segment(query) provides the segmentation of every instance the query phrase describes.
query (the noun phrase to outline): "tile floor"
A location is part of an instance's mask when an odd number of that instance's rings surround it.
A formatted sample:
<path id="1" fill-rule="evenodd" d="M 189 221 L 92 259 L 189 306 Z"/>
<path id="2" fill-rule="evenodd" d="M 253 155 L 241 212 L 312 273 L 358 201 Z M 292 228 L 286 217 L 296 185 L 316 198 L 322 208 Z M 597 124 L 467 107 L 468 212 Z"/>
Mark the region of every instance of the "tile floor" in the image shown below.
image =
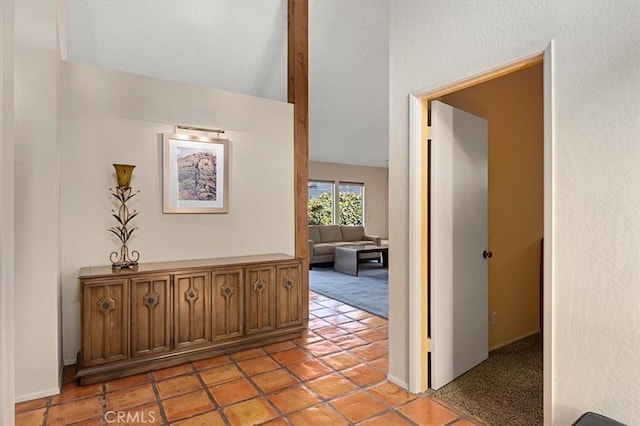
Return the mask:
<path id="1" fill-rule="evenodd" d="M 92 385 L 78 386 L 73 379 L 75 372 L 73 366 L 64 370 L 65 383 L 61 395 L 16 404 L 16 425 L 111 425 L 134 424 L 191 425 L 336 425 L 482 425 L 479 421 L 428 395 L 412 395 L 387 380 L 388 327 L 386 320 L 317 294 L 310 293 L 310 328 L 302 338 L 143 374 Z"/>

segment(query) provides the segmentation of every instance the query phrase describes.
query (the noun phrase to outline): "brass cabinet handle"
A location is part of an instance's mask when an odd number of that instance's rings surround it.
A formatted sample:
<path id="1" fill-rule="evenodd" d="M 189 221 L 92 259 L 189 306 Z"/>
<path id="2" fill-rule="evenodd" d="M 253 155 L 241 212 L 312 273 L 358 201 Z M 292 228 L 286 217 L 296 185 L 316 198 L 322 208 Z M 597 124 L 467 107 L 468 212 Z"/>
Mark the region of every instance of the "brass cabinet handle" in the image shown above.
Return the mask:
<path id="1" fill-rule="evenodd" d="M 98 309 L 100 309 L 103 313 L 107 314 L 111 310 L 115 309 L 115 300 L 108 296 L 100 299 L 97 303 Z"/>
<path id="2" fill-rule="evenodd" d="M 156 293 L 155 292 L 147 294 L 143 298 L 143 302 L 147 307 L 151 309 L 152 308 L 157 304 L 159 303 L 160 296 Z"/>
<path id="3" fill-rule="evenodd" d="M 191 303 L 198 299 L 198 293 L 192 289 L 190 289 L 185 291 L 185 299 Z"/>

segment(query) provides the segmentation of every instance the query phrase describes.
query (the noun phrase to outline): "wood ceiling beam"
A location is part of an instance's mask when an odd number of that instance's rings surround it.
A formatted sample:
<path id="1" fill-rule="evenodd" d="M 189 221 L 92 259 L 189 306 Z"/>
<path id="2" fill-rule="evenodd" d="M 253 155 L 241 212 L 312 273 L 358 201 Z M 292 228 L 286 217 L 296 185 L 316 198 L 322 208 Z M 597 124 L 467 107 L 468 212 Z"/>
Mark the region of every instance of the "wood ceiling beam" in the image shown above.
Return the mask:
<path id="1" fill-rule="evenodd" d="M 306 325 L 309 316 L 308 303 L 309 276 L 308 229 L 308 131 L 308 0 L 288 0 L 288 102 L 294 104 L 294 145 L 295 219 L 295 256 L 303 259 L 302 284 L 303 297 L 302 302 L 303 316 Z"/>

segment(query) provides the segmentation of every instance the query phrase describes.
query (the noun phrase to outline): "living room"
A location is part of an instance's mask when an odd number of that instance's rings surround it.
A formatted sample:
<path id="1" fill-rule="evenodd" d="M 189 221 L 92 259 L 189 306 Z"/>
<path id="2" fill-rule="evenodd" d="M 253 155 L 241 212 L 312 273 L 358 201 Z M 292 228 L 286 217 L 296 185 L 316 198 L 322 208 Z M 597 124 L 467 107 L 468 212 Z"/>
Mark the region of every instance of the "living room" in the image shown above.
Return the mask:
<path id="1" fill-rule="evenodd" d="M 309 284 L 312 291 L 345 303 L 386 319 L 388 318 L 388 258 L 389 254 L 388 235 L 388 168 L 376 167 L 309 161 L 309 261 L 310 267 Z"/>

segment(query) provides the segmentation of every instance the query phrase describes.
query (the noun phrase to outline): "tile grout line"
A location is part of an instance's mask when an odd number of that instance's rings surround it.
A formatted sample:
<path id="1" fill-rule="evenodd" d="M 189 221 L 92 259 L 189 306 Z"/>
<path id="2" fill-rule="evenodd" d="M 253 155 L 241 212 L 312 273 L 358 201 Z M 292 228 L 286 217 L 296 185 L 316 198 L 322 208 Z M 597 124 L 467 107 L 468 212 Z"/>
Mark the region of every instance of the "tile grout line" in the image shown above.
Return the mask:
<path id="1" fill-rule="evenodd" d="M 196 367 L 194 362 L 192 366 L 195 372 L 194 374 L 203 387 L 210 400 L 214 405 L 214 409 L 219 415 L 222 420 L 227 426 L 231 426 L 231 424 L 224 413 L 222 404 L 218 404 L 210 390 L 208 384 L 204 382 L 204 380 L 201 375 L 201 370 Z M 191 418 L 207 413 L 208 411 L 204 413 L 200 413 L 189 418 Z M 224 364 L 220 366 L 227 365 L 228 364 Z M 228 356 L 227 359 L 231 359 Z M 217 368 L 216 366 L 211 368 Z"/>
<path id="2" fill-rule="evenodd" d="M 237 366 L 237 361 L 233 360 L 236 364 L 236 366 L 241 373 L 248 382 L 251 383 L 258 392 L 258 396 L 262 397 L 267 403 L 275 409 L 276 413 L 279 414 L 277 418 L 284 418 L 289 424 L 287 417 L 279 408 L 279 407 L 268 398 L 269 393 L 263 391 L 261 387 L 254 382 L 249 374 L 242 369 L 238 364 Z M 266 354 L 262 356 L 267 356 L 275 362 L 278 363 L 278 361 L 271 356 L 272 355 L 263 350 Z M 281 389 L 274 390 L 272 393 L 295 386 L 295 384 Z M 276 371 L 274 370 L 270 370 L 262 373 L 255 374 L 257 375 L 266 373 L 270 371 Z M 250 360 L 255 358 L 249 358 L 242 361 Z M 274 420 L 275 419 L 271 419 L 266 422 Z M 230 405 L 235 405 L 235 403 Z"/>
<path id="3" fill-rule="evenodd" d="M 459 416 L 458 420 L 465 419 L 463 418 L 482 420 L 475 417 L 470 413 L 469 413 L 442 400 L 434 395 L 427 395 L 429 398 L 439 405 L 443 407 L 448 410 L 458 414 Z"/>
<path id="4" fill-rule="evenodd" d="M 341 373 L 347 380 L 351 381 L 348 376 L 342 374 L 343 371 L 348 369 L 355 368 L 357 365 L 350 366 L 340 370 L 335 369 L 332 365 L 328 365 L 328 363 L 322 358 L 330 356 L 335 354 L 339 352 L 347 352 L 347 353 L 360 361 L 360 363 L 368 366 L 370 361 L 365 360 L 360 356 L 356 354 L 352 353 L 351 349 L 346 349 L 336 345 L 342 349 L 335 352 L 317 356 L 315 354 L 311 354 L 318 360 L 328 367 L 336 371 Z M 385 373 L 373 366 L 369 366 L 377 370 L 382 374 Z M 375 359 L 380 359 L 386 355 L 382 355 L 382 356 Z M 355 385 L 360 386 L 358 383 L 353 382 Z M 326 341 L 332 342 L 328 339 L 325 338 Z M 388 357 L 388 350 L 386 350 L 387 354 Z"/>
<path id="5" fill-rule="evenodd" d="M 255 357 L 238 360 L 231 359 L 231 362 L 251 385 L 255 388 L 258 393 L 258 397 L 264 398 L 275 410 L 279 414 L 277 418 L 283 419 L 289 423 L 288 416 L 294 413 L 316 405 L 314 404 L 286 414 L 274 403 L 269 398 L 269 396 L 281 391 L 287 390 L 299 385 L 303 385 L 303 383 L 297 375 L 276 359 L 272 357 L 273 354 L 290 350 L 295 348 L 290 348 L 270 353 L 265 351 L 265 353 Z M 281 388 L 275 389 L 269 392 L 265 391 L 254 381 L 253 377 L 272 372 L 278 370 L 285 370 L 295 378 L 296 382 Z M 267 357 L 279 366 L 278 368 L 257 373 L 252 376 L 241 367 L 238 363 L 244 361 L 248 361 L 259 358 L 263 358 Z M 239 400 L 221 407 L 227 408 L 256 397 L 255 396 L 240 400 Z M 223 385 L 235 380 L 230 380 L 227 382 L 223 382 L 216 385 Z M 275 419 L 272 419 L 266 422 L 268 422 Z"/>
<path id="6" fill-rule="evenodd" d="M 327 375 L 336 373 L 342 376 L 349 382 L 353 383 L 348 377 L 344 377 L 339 371 L 326 363 L 321 357 L 330 355 L 333 353 L 320 354 L 316 354 L 301 345 L 294 342 L 299 350 L 312 357 L 298 363 L 286 365 L 272 356 L 280 352 L 285 352 L 290 349 L 279 351 L 272 353 L 265 352 L 262 356 L 266 356 L 286 371 L 297 379 L 298 382 L 270 392 L 265 392 L 252 380 L 250 375 L 242 369 L 238 362 L 253 359 L 257 357 L 237 361 L 233 360 L 237 367 L 243 374 L 259 391 L 269 402 L 273 404 L 267 396 L 301 385 L 319 399 L 318 402 L 291 412 L 286 415 L 282 412 L 280 417 L 286 419 L 291 415 L 308 408 L 314 407 L 318 405 L 325 404 L 329 406 L 342 417 L 345 416 L 329 403 L 331 399 L 326 399 L 317 394 L 313 389 L 308 387 L 305 383 L 312 380 L 321 378 Z M 296 374 L 290 367 L 301 364 L 310 360 L 316 360 L 335 373 L 328 373 L 305 381 Z M 348 349 L 343 348 L 333 342 L 330 337 L 326 337 L 316 333 L 321 339 L 317 342 L 308 343 L 309 346 L 322 341 L 330 343 L 339 348 L 335 353 L 344 351 L 348 351 Z M 356 390 L 338 396 L 343 397 L 364 389 L 361 385 L 354 383 Z M 332 307 L 326 307 L 336 314 L 329 316 L 342 315 L 339 311 L 334 310 Z M 365 326 L 364 330 L 371 328 L 354 319 L 344 322 L 357 322 Z M 370 345 L 374 343 L 363 339 L 366 343 L 360 346 Z M 346 331 L 347 335 L 352 333 L 350 331 L 341 328 L 339 329 Z M 330 327 L 338 327 L 338 324 L 331 324 Z M 358 359 L 362 358 L 352 353 Z M 366 361 L 361 361 L 361 364 L 366 364 Z M 267 373 L 267 371 L 255 375 Z M 276 406 L 277 411 L 280 412 L 279 408 Z"/>
<path id="7" fill-rule="evenodd" d="M 272 394 L 292 388 L 301 384 L 306 389 L 313 393 L 319 400 L 318 402 L 291 412 L 283 416 L 287 421 L 289 416 L 301 411 L 321 405 L 324 405 L 328 407 L 335 413 L 346 420 L 350 424 L 350 420 L 342 413 L 333 406 L 330 402 L 332 400 L 354 394 L 358 391 L 361 387 L 344 376 L 337 370 L 331 366 L 314 354 L 302 347 L 302 344 L 294 341 L 294 345 L 308 355 L 319 362 L 333 371 L 333 372 L 305 381 L 301 381 L 300 377 L 291 370 L 288 365 L 284 364 L 277 359 L 273 358 L 272 354 L 265 353 L 284 370 L 295 377 L 298 382 L 279 389 L 266 393 L 252 380 L 250 376 L 248 378 L 259 390 L 265 397 Z M 356 388 L 355 390 L 327 399 L 318 394 L 315 390 L 304 384 L 309 381 L 321 378 L 332 374 L 337 374 L 341 376 L 350 383 L 354 384 Z M 330 340 L 320 335 L 321 340 L 328 341 Z M 283 352 L 296 348 L 291 348 L 273 353 Z M 297 365 L 308 360 L 305 360 L 292 365 Z M 246 372 L 240 368 L 244 374 Z M 309 344 L 317 343 L 316 341 Z"/>
<path id="8" fill-rule="evenodd" d="M 43 415 L 43 425 L 46 425 L 48 421 L 49 409 L 50 409 L 53 398 L 53 396 L 49 396 L 47 401 L 45 405 L 45 411 Z"/>
<path id="9" fill-rule="evenodd" d="M 106 394 L 107 394 L 106 389 L 106 382 L 102 382 L 101 385 L 102 391 L 101 395 L 102 415 L 102 425 L 105 426 L 107 425 L 106 418 L 107 405 L 107 401 Z"/>
<path id="10" fill-rule="evenodd" d="M 307 387 L 321 399 L 321 404 L 325 404 L 342 417 L 346 419 L 350 424 L 351 422 L 347 417 L 330 402 L 357 394 L 358 392 L 363 391 L 368 395 L 370 394 L 365 387 L 358 384 L 351 380 L 348 376 L 344 375 L 343 371 L 357 367 L 357 365 L 352 366 L 339 370 L 328 364 L 323 358 L 341 352 L 347 352 L 361 362 L 360 365 L 368 365 L 368 361 L 363 361 L 363 359 L 356 354 L 351 353 L 351 349 L 346 349 L 335 343 L 329 338 L 316 333 L 323 341 L 331 343 L 340 348 L 340 350 L 335 352 L 321 355 L 311 354 L 315 359 L 335 372 L 325 375 L 336 374 L 356 386 L 356 389 L 335 396 L 331 398 L 325 399 L 315 392 L 312 388 Z M 367 417 L 361 420 L 361 422 L 384 414 L 388 412 L 390 406 L 383 401 L 378 400 L 374 395 L 370 395 L 377 401 L 384 403 L 385 410 L 372 416 Z M 346 336 L 355 334 L 336 325 L 332 327 L 337 327 L 347 332 Z M 370 384 L 370 388 L 385 381 L 384 380 Z M 366 343 L 362 347 L 373 343 L 364 339 Z M 348 322 L 357 322 L 363 324 L 358 320 L 354 319 Z M 340 312 L 328 307 L 324 309 L 330 309 L 335 312 Z M 320 376 L 309 381 L 325 377 Z M 301 346 L 301 344 L 294 342 L 295 345 Z M 369 329 L 368 325 L 363 330 Z M 305 348 L 300 347 L 300 349 L 305 350 Z M 317 343 L 316 341 L 309 344 Z M 316 403 L 314 406 L 320 405 Z M 334 337 L 340 337 L 340 335 Z"/>
<path id="11" fill-rule="evenodd" d="M 139 409 L 147 405 L 154 403 L 158 403 L 161 417 L 163 413 L 163 408 L 160 402 L 159 392 L 156 388 L 156 381 L 151 371 L 149 372 L 140 373 L 134 376 L 143 375 L 146 375 L 146 382 L 142 383 L 136 383 L 109 391 L 107 390 L 106 386 L 109 381 L 101 382 L 103 390 L 103 397 L 104 402 L 103 404 L 106 410 L 107 400 L 107 396 L 110 394 L 114 394 L 118 392 L 130 392 L 133 388 L 144 387 L 149 384 L 154 395 L 154 400 L 145 402 L 135 403 L 131 406 L 119 410 L 118 407 L 114 407 L 114 411 L 127 411 Z M 109 424 L 106 418 L 106 412 L 103 412 L 103 423 L 105 426 Z M 72 402 L 90 398 L 90 397 L 83 398 L 71 401 Z M 133 376 L 126 376 L 121 379 Z M 118 378 L 113 380 L 119 380 Z"/>
<path id="12" fill-rule="evenodd" d="M 249 358 L 245 358 L 238 360 L 229 357 L 230 363 L 219 366 L 220 368 L 224 365 L 232 365 L 242 374 L 243 378 L 249 382 L 257 391 L 257 396 L 265 398 L 270 405 L 274 405 L 267 397 L 269 394 L 295 386 L 295 384 L 279 389 L 277 389 L 272 392 L 265 392 L 260 387 L 252 378 L 238 363 L 244 361 L 248 361 L 259 358 L 268 357 L 279 365 L 278 361 L 272 358 L 270 353 L 263 350 L 264 354 Z M 250 400 L 256 396 L 254 396 L 243 399 L 241 399 L 225 405 L 218 405 L 221 409 L 225 409 L 240 403 Z M 227 384 L 240 379 L 231 379 L 227 381 L 218 383 L 212 386 L 219 386 Z M 274 408 L 279 415 L 278 419 L 286 417 L 275 405 Z M 278 368 L 266 371 L 254 374 L 256 376 L 278 370 Z M 287 349 L 275 352 L 274 353 L 286 351 Z M 208 390 L 210 388 L 205 384 Z M 200 370 L 196 371 L 200 374 Z M 226 415 L 223 416 L 226 420 Z"/>
<path id="13" fill-rule="evenodd" d="M 158 405 L 158 409 L 162 418 L 164 425 L 170 425 L 160 396 L 159 391 L 155 377 L 152 372 L 146 373 L 152 387 L 153 393 L 154 391 L 155 401 Z"/>
<path id="14" fill-rule="evenodd" d="M 351 381 L 348 376 L 346 376 L 341 372 L 352 368 L 356 368 L 355 365 L 336 372 L 357 386 L 356 390 L 334 397 L 332 400 L 343 398 L 355 394 L 361 390 L 378 402 L 382 403 L 385 408 L 383 411 L 374 415 L 361 420 L 360 422 L 362 422 L 383 416 L 388 413 L 394 413 L 400 416 L 403 420 L 407 420 L 412 424 L 416 424 L 406 416 L 398 409 L 409 404 L 417 399 L 418 397 L 397 406 L 392 406 L 388 404 L 383 400 L 379 399 L 376 395 L 371 393 L 370 389 L 386 381 L 386 379 L 371 384 L 366 386 L 361 386 Z M 370 361 L 366 360 L 357 354 L 352 353 L 351 349 L 370 345 L 374 345 L 377 341 L 373 342 L 363 339 L 367 342 L 366 344 L 349 349 L 344 349 L 342 350 L 348 352 L 353 356 L 362 361 L 361 364 L 366 365 L 383 373 L 383 372 L 373 366 L 368 365 Z M 370 327 L 368 326 L 364 329 L 359 331 L 369 330 L 372 329 L 376 330 L 380 328 L 387 327 L 387 323 L 382 325 Z M 327 338 L 317 333 L 316 333 L 326 341 L 331 341 L 331 338 Z M 460 420 L 460 415 L 452 411 L 452 413 L 457 415 L 456 421 Z M 358 335 L 340 327 L 343 330 L 348 331 L 348 334 Z M 384 348 L 380 349 L 384 349 L 388 357 L 388 349 Z M 326 402 L 335 409 L 328 400 Z M 382 356 L 371 361 L 384 357 L 384 354 Z M 360 320 L 354 320 L 355 321 L 361 323 Z M 327 354 L 324 356 L 328 356 L 332 354 Z M 320 359 L 318 360 L 324 362 L 324 360 Z"/>
<path id="15" fill-rule="evenodd" d="M 275 405 L 276 411 L 280 414 L 279 418 L 287 419 L 289 415 L 291 415 L 308 408 L 323 404 L 329 405 L 335 411 L 343 417 L 345 416 L 329 403 L 333 400 L 354 394 L 361 390 L 366 391 L 365 387 L 353 382 L 340 371 L 329 365 L 327 365 L 325 361 L 320 359 L 320 356 L 327 356 L 332 354 L 318 355 L 314 354 L 302 347 L 298 345 L 298 349 L 313 357 L 295 364 L 285 365 L 271 355 L 281 352 L 285 352 L 294 348 L 285 349 L 271 353 L 267 352 L 263 350 L 264 354 L 258 355 L 254 357 L 239 360 L 231 359 L 231 362 L 258 391 L 260 396 L 264 397 L 271 405 L 274 405 L 267 396 L 295 387 L 294 386 L 302 385 L 311 392 L 318 398 L 318 402 L 286 414 L 285 414 Z M 264 391 L 254 382 L 252 378 L 238 363 L 244 361 L 249 361 L 260 357 L 267 357 L 272 360 L 283 369 L 295 377 L 298 382 L 270 392 Z M 341 376 L 350 383 L 353 383 L 356 389 L 334 397 L 329 399 L 325 399 L 304 383 L 308 382 L 331 374 L 337 374 Z M 288 367 L 300 364 L 310 360 L 316 360 L 331 370 L 331 372 L 305 381 Z M 376 416 L 381 415 L 394 408 L 381 401 L 387 408 L 382 412 L 376 414 Z M 237 401 L 224 407 L 228 407 L 247 400 L 251 398 Z M 378 382 L 366 386 L 372 387 L 379 384 L 384 381 L 384 379 Z M 277 370 L 276 369 L 254 374 L 255 376 Z M 321 336 L 323 340 L 332 343 L 330 339 Z M 341 348 L 342 349 L 333 353 L 348 351 L 347 349 Z M 361 364 L 368 365 L 368 361 L 361 361 Z M 366 345 L 373 344 L 368 341 Z M 357 359 L 361 358 L 354 354 Z M 353 368 L 355 366 L 344 369 Z M 200 370 L 196 370 L 199 374 Z"/>
<path id="16" fill-rule="evenodd" d="M 311 359 L 315 359 L 333 371 L 333 372 L 305 381 L 300 381 L 296 384 L 271 392 L 274 393 L 291 388 L 297 385 L 302 385 L 304 388 L 309 390 L 314 396 L 318 398 L 318 402 L 291 412 L 287 415 L 292 415 L 310 408 L 316 407 L 322 405 L 326 406 L 336 414 L 345 419 L 349 424 L 350 421 L 346 416 L 330 404 L 330 400 L 337 398 L 335 397 L 328 399 L 323 397 L 312 388 L 304 383 L 337 373 L 339 372 L 332 367 L 327 365 L 320 359 L 314 356 L 315 357 Z M 285 365 L 281 364 L 282 368 L 285 369 L 297 379 L 300 380 L 298 376 Z M 299 349 L 304 350 L 301 346 Z M 353 383 L 346 378 L 349 382 Z M 275 361 L 279 363 L 277 359 Z M 354 393 L 358 390 L 352 392 Z"/>

